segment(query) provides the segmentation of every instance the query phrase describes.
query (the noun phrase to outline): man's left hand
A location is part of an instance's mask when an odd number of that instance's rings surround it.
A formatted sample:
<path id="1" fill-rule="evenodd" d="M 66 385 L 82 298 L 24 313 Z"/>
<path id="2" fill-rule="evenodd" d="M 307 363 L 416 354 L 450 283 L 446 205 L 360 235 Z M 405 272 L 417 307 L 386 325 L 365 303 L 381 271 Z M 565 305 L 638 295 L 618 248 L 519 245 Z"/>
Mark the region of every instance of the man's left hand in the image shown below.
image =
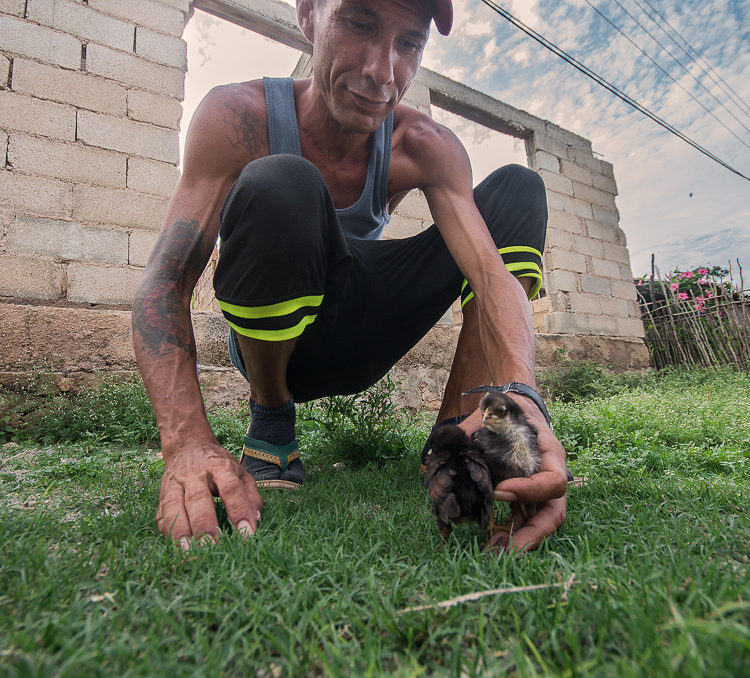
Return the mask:
<path id="1" fill-rule="evenodd" d="M 537 406 L 529 399 L 524 396 L 508 393 L 521 407 L 527 419 L 537 427 L 541 462 L 539 472 L 527 478 L 512 478 L 499 483 L 495 489 L 495 500 L 511 502 L 511 513 L 504 525 L 509 529 L 494 534 L 489 547 L 496 550 L 515 551 L 535 550 L 548 535 L 550 535 L 562 525 L 566 516 L 567 473 L 565 452 L 560 442 L 556 439 Z M 470 435 L 480 427 L 481 415 L 478 409 L 460 425 Z"/>

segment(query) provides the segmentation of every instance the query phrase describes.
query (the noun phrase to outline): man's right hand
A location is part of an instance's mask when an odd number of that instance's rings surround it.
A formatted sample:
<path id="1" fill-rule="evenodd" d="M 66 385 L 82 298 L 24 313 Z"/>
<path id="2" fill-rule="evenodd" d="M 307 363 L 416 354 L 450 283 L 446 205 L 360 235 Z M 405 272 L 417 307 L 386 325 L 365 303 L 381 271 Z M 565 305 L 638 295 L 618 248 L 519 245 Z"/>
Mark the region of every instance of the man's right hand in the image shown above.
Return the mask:
<path id="1" fill-rule="evenodd" d="M 215 443 L 182 447 L 177 454 L 165 454 L 165 470 L 162 478 L 159 505 L 156 517 L 159 532 L 177 542 L 185 551 L 189 548 L 191 539 L 207 538 L 214 542 L 220 537 L 220 531 L 212 497 L 221 497 L 229 519 L 238 531 L 247 536 L 255 534 L 261 515 L 264 502 L 257 489 L 255 481 L 229 452 Z"/>

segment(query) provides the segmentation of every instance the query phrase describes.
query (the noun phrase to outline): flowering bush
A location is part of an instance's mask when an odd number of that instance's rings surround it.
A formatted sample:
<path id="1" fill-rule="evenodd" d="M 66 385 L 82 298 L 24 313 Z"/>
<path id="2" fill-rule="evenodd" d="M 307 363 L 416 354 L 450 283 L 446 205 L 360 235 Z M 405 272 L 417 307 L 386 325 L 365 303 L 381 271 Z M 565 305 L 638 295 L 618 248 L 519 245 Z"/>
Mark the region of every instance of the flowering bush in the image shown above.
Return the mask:
<path id="1" fill-rule="evenodd" d="M 661 282 L 681 301 L 695 299 L 695 308 L 702 311 L 707 301 L 715 296 L 713 289 L 726 289 L 727 292 L 731 291 L 731 283 L 724 282 L 724 278 L 728 275 L 729 271 L 719 266 L 701 266 L 683 271 L 677 269 L 667 274 L 665 278 L 656 284 L 655 291 L 657 298 L 663 298 Z M 634 280 L 640 294 L 646 299 L 650 299 L 650 275 L 644 275 Z"/>

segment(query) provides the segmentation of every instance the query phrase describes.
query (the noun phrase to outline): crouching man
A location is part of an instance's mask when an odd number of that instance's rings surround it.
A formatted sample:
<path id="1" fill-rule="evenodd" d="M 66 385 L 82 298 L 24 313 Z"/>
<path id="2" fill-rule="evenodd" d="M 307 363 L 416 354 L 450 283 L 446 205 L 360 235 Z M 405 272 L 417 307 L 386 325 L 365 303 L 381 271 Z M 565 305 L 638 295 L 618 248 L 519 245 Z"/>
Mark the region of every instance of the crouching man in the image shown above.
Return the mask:
<path id="1" fill-rule="evenodd" d="M 537 174 L 515 165 L 496 170 L 473 190 L 470 164 L 462 145 L 450 131 L 400 101 L 418 70 L 432 22 L 446 36 L 452 24 L 451 0 L 296 0 L 299 26 L 313 46 L 313 75 L 309 80 L 269 79 L 217 87 L 204 98 L 189 127 L 182 174 L 134 304 L 133 320 L 135 352 L 159 425 L 165 467 L 157 516 L 159 530 L 186 547 L 192 537 L 220 535 L 212 497 L 221 496 L 231 522 L 242 532 L 255 533 L 263 505 L 256 485 L 292 488 L 304 482 L 304 464 L 295 439 L 295 402 L 363 390 L 384 375 L 437 321 L 460 293 L 464 320 L 438 421 L 455 420 L 470 434 L 479 427 L 478 396 L 462 397 L 462 392 L 483 384 L 525 383 L 510 394 L 540 431 L 541 470 L 529 478 L 510 479 L 496 486 L 496 500 L 537 505 L 537 513 L 514 510 L 513 548 L 535 548 L 565 520 L 566 455 L 546 422 L 534 391 L 534 339 L 528 300 L 539 291 L 546 222 L 545 190 Z M 252 418 L 241 463 L 219 445 L 207 421 L 197 379 L 195 347 L 189 308 L 192 291 L 220 235 L 222 243 L 213 286 L 230 328 L 229 351 L 233 362 L 250 383 Z M 436 224 L 413 238 L 387 241 L 378 239 L 400 200 L 412 189 L 422 189 Z M 499 534 L 497 548 L 509 547 L 507 534 Z"/>

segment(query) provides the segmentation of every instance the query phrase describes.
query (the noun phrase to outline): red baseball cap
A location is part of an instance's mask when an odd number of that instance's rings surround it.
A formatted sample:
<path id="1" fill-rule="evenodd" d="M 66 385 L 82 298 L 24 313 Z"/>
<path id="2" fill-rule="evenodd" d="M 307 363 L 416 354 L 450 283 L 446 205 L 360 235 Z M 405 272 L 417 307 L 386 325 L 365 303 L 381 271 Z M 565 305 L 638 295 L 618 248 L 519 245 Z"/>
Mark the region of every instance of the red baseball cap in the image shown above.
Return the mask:
<path id="1" fill-rule="evenodd" d="M 433 16 L 435 24 L 438 30 L 442 35 L 447 36 L 452 28 L 453 18 L 452 0 L 436 0 Z"/>

